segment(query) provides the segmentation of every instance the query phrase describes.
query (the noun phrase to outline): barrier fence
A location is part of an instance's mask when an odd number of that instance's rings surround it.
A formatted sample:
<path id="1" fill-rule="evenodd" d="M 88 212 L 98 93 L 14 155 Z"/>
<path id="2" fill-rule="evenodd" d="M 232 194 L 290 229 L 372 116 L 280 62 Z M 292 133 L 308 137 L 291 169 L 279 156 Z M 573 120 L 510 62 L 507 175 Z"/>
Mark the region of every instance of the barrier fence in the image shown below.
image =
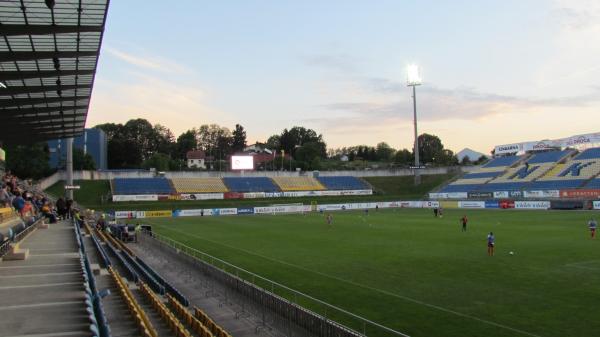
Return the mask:
<path id="1" fill-rule="evenodd" d="M 285 336 L 292 336 L 292 324 L 303 329 L 311 336 L 326 337 L 358 337 L 362 336 L 393 337 L 410 337 L 405 334 L 335 306 L 274 281 L 268 279 L 164 236 L 154 233 L 144 232 L 141 242 L 155 244 L 168 249 L 171 253 L 187 259 L 196 265 L 198 269 L 229 289 L 236 297 L 244 300 L 249 305 L 243 306 L 238 315 L 248 312 L 262 319 L 265 326 L 274 320 L 289 326 L 289 333 Z"/>

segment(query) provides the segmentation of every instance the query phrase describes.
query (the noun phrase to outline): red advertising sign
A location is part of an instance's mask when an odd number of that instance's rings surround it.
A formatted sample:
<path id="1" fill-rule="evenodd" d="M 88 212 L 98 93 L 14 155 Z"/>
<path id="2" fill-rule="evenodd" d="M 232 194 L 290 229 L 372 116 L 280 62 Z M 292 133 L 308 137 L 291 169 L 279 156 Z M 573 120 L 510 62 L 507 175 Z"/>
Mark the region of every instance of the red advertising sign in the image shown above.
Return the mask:
<path id="1" fill-rule="evenodd" d="M 502 199 L 504 200 L 500 200 L 499 205 L 500 208 L 503 209 L 515 208 L 515 204 L 514 200 L 506 199 Z"/>
<path id="2" fill-rule="evenodd" d="M 244 194 L 243 193 L 235 192 L 225 192 L 224 195 L 224 199 L 242 199 L 244 198 Z"/>
<path id="3" fill-rule="evenodd" d="M 600 197 L 600 189 L 572 189 L 570 190 L 561 190 L 560 193 L 560 197 L 573 198 L 591 198 L 595 199 Z"/>

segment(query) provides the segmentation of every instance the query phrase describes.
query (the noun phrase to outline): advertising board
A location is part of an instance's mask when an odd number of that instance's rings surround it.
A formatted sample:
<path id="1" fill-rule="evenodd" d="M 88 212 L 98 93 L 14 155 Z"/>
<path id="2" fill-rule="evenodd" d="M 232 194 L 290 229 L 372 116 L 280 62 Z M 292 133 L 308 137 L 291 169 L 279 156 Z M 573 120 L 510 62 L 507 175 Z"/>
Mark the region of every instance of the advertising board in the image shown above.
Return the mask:
<path id="1" fill-rule="evenodd" d="M 515 201 L 515 208 L 518 209 L 549 209 L 551 205 L 549 201 Z"/>
<path id="2" fill-rule="evenodd" d="M 163 217 L 172 217 L 172 211 L 170 210 L 161 210 L 157 211 L 145 211 L 145 216 L 146 218 Z"/>
<path id="3" fill-rule="evenodd" d="M 461 199 L 468 198 L 468 193 L 466 192 L 451 192 L 446 194 L 449 199 Z"/>
<path id="4" fill-rule="evenodd" d="M 522 195 L 526 198 L 557 198 L 561 195 L 560 194 L 558 190 L 535 190 L 531 191 L 524 191 Z"/>
<path id="5" fill-rule="evenodd" d="M 458 203 L 458 207 L 461 208 L 485 208 L 485 202 L 483 201 L 459 201 Z"/>
<path id="6" fill-rule="evenodd" d="M 509 195 L 508 191 L 496 191 L 494 192 L 493 193 L 493 198 L 498 199 L 504 198 L 508 198 L 509 196 Z"/>
<path id="7" fill-rule="evenodd" d="M 482 199 L 493 198 L 493 193 L 491 192 L 468 192 L 467 194 L 469 199 Z"/>
<path id="8" fill-rule="evenodd" d="M 243 198 L 246 199 L 261 198 L 265 198 L 265 192 L 249 192 L 247 193 L 243 193 Z"/>
<path id="9" fill-rule="evenodd" d="M 596 209 L 600 209 L 600 201 L 594 201 L 593 204 L 593 208 Z"/>
<path id="10" fill-rule="evenodd" d="M 448 194 L 446 193 L 429 193 L 429 198 L 432 199 L 446 199 L 448 198 Z"/>
<path id="11" fill-rule="evenodd" d="M 113 202 L 136 201 L 158 201 L 158 195 L 113 195 L 112 198 Z"/>
<path id="12" fill-rule="evenodd" d="M 254 208 L 250 207 L 246 207 L 244 208 L 237 208 L 237 214 L 240 215 L 254 214 Z"/>
<path id="13" fill-rule="evenodd" d="M 220 208 L 222 209 L 217 209 L 219 215 L 237 215 L 237 208 Z"/>
<path id="14" fill-rule="evenodd" d="M 116 219 L 130 219 L 135 218 L 135 211 L 116 211 L 114 216 L 115 216 Z"/>
<path id="15" fill-rule="evenodd" d="M 184 210 L 177 210 L 173 211 L 173 216 L 175 217 L 196 216 L 209 216 L 213 215 L 212 213 L 212 209 L 188 209 Z"/>
<path id="16" fill-rule="evenodd" d="M 573 189 L 569 190 L 561 190 L 560 193 L 560 197 L 567 198 L 590 198 L 594 199 L 596 198 L 600 198 L 600 189 Z"/>
<path id="17" fill-rule="evenodd" d="M 485 201 L 485 208 L 500 208 L 500 202 L 496 200 L 489 200 Z"/>
<path id="18" fill-rule="evenodd" d="M 180 194 L 180 199 L 183 200 L 217 200 L 224 199 L 224 194 L 222 193 L 197 193 L 193 194 Z"/>

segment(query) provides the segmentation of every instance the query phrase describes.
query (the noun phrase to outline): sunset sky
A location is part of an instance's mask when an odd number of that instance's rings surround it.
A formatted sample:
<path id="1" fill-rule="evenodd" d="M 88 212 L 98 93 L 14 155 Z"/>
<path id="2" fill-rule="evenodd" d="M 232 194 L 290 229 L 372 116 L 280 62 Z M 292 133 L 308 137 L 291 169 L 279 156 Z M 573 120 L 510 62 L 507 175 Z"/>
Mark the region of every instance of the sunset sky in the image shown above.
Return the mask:
<path id="1" fill-rule="evenodd" d="M 560 1 L 514 0 L 492 1 L 279 1 L 275 0 L 201 1 L 111 1 L 87 127 L 106 122 L 122 123 L 132 118 L 142 118 L 167 126 L 177 135 L 195 126 L 215 123 L 232 128 L 238 122 L 247 129 L 249 142 L 266 140 L 270 135 L 295 125 L 310 127 L 323 134 L 329 148 L 365 144 L 372 145 L 384 141 L 397 148 L 410 148 L 413 136 L 411 91 L 406 86 L 405 65 L 415 63 L 421 67 L 424 84 L 416 89 L 420 131 L 438 135 L 447 148 L 458 151 L 465 147 L 487 153 L 497 144 L 546 139 L 600 131 L 600 1 Z"/>

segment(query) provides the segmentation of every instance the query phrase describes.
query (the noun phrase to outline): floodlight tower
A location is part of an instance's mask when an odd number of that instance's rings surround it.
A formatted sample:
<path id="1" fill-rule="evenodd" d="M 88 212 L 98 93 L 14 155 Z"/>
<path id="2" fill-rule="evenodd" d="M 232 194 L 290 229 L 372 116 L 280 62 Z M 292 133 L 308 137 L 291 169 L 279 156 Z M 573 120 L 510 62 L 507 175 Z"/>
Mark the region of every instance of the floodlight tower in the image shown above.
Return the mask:
<path id="1" fill-rule="evenodd" d="M 411 64 L 407 66 L 407 86 L 412 87 L 412 91 L 414 120 L 414 154 L 415 158 L 414 167 L 415 165 L 414 172 L 415 175 L 414 180 L 415 185 L 419 185 L 421 181 L 420 172 L 419 148 L 418 139 L 417 119 L 416 90 L 416 86 L 421 85 L 422 81 L 420 74 L 419 67 L 415 64 Z"/>

